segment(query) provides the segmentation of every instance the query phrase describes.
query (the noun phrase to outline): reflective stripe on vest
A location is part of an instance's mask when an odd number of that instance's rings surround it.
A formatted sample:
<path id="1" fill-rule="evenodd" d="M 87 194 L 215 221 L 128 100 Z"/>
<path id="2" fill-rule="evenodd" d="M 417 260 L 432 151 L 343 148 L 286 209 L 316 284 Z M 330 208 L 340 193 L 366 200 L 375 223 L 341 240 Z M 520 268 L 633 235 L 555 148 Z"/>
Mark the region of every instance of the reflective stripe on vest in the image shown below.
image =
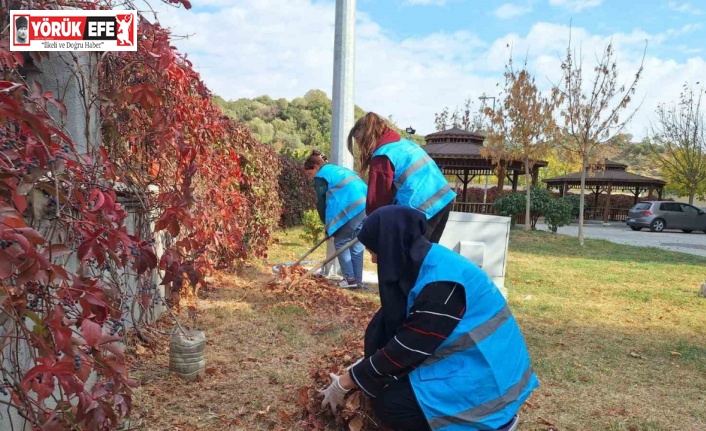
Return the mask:
<path id="1" fill-rule="evenodd" d="M 424 202 L 417 208 L 421 211 L 425 212 L 440 200 L 445 197 L 447 193 L 451 191 L 451 189 L 447 184 L 442 187 L 442 189 L 437 192 Z"/>
<path id="2" fill-rule="evenodd" d="M 395 182 L 395 186 L 399 189 L 404 183 L 407 179 L 409 177 L 418 170 L 425 165 L 429 163 L 435 163 L 428 155 L 424 155 L 423 157 L 414 163 L 405 170 Z"/>
<path id="3" fill-rule="evenodd" d="M 330 231 L 332 227 L 333 227 L 338 223 L 345 217 L 346 217 L 358 206 L 366 203 L 366 199 L 367 198 L 363 197 L 354 202 L 347 207 L 341 212 L 327 223 L 326 226 L 327 231 Z"/>
<path id="4" fill-rule="evenodd" d="M 509 306 L 505 305 L 500 311 L 491 318 L 472 330 L 463 335 L 451 343 L 440 348 L 436 351 L 419 366 L 430 366 L 443 359 L 455 353 L 467 350 L 475 346 L 493 333 L 511 317 L 511 312 Z"/>
<path id="5" fill-rule="evenodd" d="M 436 430 L 454 424 L 475 427 L 482 430 L 484 426 L 481 421 L 486 417 L 504 409 L 517 400 L 530 382 L 534 372 L 531 366 L 523 373 L 521 380 L 509 388 L 502 396 L 479 405 L 465 411 L 459 413 L 453 416 L 439 417 L 434 418 L 428 421 L 431 429 Z"/>
<path id="6" fill-rule="evenodd" d="M 340 190 L 348 184 L 356 180 L 357 178 L 353 176 L 349 176 L 337 184 L 333 187 L 329 188 L 326 193 L 326 197 L 327 199 L 331 198 L 332 195 L 339 190 Z"/>

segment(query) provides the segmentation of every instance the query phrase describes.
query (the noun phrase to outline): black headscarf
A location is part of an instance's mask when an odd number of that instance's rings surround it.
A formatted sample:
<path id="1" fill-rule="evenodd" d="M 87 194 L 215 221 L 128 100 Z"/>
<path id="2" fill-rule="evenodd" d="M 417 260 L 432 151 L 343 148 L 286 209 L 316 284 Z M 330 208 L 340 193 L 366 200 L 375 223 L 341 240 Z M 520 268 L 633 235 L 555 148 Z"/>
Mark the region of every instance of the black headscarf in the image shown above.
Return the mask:
<path id="1" fill-rule="evenodd" d="M 381 309 L 370 324 L 366 333 L 366 356 L 369 356 L 369 350 L 382 348 L 393 336 L 406 318 L 407 298 L 417 279 L 421 265 L 432 244 L 423 236 L 426 230 L 426 217 L 421 211 L 397 205 L 389 205 L 376 210 L 367 217 L 358 235 L 360 242 L 368 249 L 377 254 L 378 276 Z"/>

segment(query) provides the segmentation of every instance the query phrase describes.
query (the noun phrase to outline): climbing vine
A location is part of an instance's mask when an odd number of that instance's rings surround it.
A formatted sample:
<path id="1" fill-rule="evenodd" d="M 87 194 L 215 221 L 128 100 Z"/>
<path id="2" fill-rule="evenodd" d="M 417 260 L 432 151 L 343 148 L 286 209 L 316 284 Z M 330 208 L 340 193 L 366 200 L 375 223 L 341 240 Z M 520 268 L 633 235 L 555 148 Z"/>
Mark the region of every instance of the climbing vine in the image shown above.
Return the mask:
<path id="1" fill-rule="evenodd" d="M 67 113 L 57 96 L 25 78 L 30 66 L 40 64 L 49 54 L 9 52 L 9 9 L 46 9 L 66 6 L 88 8 L 117 6 L 105 2 L 39 1 L 0 1 L 0 160 L 0 358 L 3 362 L 0 401 L 38 430 L 111 430 L 119 428 L 131 411 L 131 389 L 138 384 L 128 376 L 122 342 L 127 326 L 138 328 L 149 320 L 150 312 L 162 299 L 157 283 L 178 291 L 185 279 L 197 284 L 208 271 L 265 254 L 268 237 L 278 222 L 281 209 L 277 198 L 279 163 L 273 151 L 254 140 L 246 129 L 225 116 L 212 102 L 210 93 L 186 59 L 171 46 L 169 31 L 141 16 L 138 28 L 138 52 L 101 54 L 97 64 L 98 91 L 90 102 L 100 104 L 102 142 L 81 150 L 56 121 Z M 189 9 L 187 0 L 163 0 Z M 161 280 L 154 276 L 157 269 L 163 270 Z"/>

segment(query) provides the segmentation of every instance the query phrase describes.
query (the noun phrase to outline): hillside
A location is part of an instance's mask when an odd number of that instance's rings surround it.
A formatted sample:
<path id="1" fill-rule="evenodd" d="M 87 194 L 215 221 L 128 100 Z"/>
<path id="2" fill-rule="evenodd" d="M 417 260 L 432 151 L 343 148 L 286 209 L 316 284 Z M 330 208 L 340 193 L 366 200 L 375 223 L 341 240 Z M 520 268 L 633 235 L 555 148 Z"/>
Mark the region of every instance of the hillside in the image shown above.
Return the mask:
<path id="1" fill-rule="evenodd" d="M 272 145 L 280 152 L 287 153 L 298 159 L 307 155 L 312 148 L 321 149 L 325 154 L 330 154 L 330 147 L 332 120 L 332 101 L 322 90 L 311 90 L 303 96 L 288 100 L 284 98 L 274 99 L 267 95 L 260 96 L 253 99 L 242 98 L 232 101 L 227 101 L 218 96 L 214 97 L 215 102 L 227 115 L 244 123 L 250 128 L 255 138 L 261 142 Z M 355 120 L 361 117 L 367 112 L 355 105 Z M 418 135 L 412 135 L 412 139 L 420 144 L 424 143 L 423 137 Z M 404 131 L 393 124 L 394 127 L 404 135 Z"/>

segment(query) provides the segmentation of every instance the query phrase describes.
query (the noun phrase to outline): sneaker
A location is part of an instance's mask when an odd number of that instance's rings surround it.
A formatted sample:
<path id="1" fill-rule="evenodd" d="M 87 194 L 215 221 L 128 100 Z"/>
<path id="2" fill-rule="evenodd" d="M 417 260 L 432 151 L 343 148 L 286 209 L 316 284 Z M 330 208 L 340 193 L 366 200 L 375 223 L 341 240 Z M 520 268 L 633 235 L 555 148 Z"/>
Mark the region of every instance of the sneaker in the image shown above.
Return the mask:
<path id="1" fill-rule="evenodd" d="M 355 279 L 349 280 L 345 279 L 341 280 L 338 284 L 338 287 L 343 288 L 355 288 L 358 286 L 356 281 Z"/>

